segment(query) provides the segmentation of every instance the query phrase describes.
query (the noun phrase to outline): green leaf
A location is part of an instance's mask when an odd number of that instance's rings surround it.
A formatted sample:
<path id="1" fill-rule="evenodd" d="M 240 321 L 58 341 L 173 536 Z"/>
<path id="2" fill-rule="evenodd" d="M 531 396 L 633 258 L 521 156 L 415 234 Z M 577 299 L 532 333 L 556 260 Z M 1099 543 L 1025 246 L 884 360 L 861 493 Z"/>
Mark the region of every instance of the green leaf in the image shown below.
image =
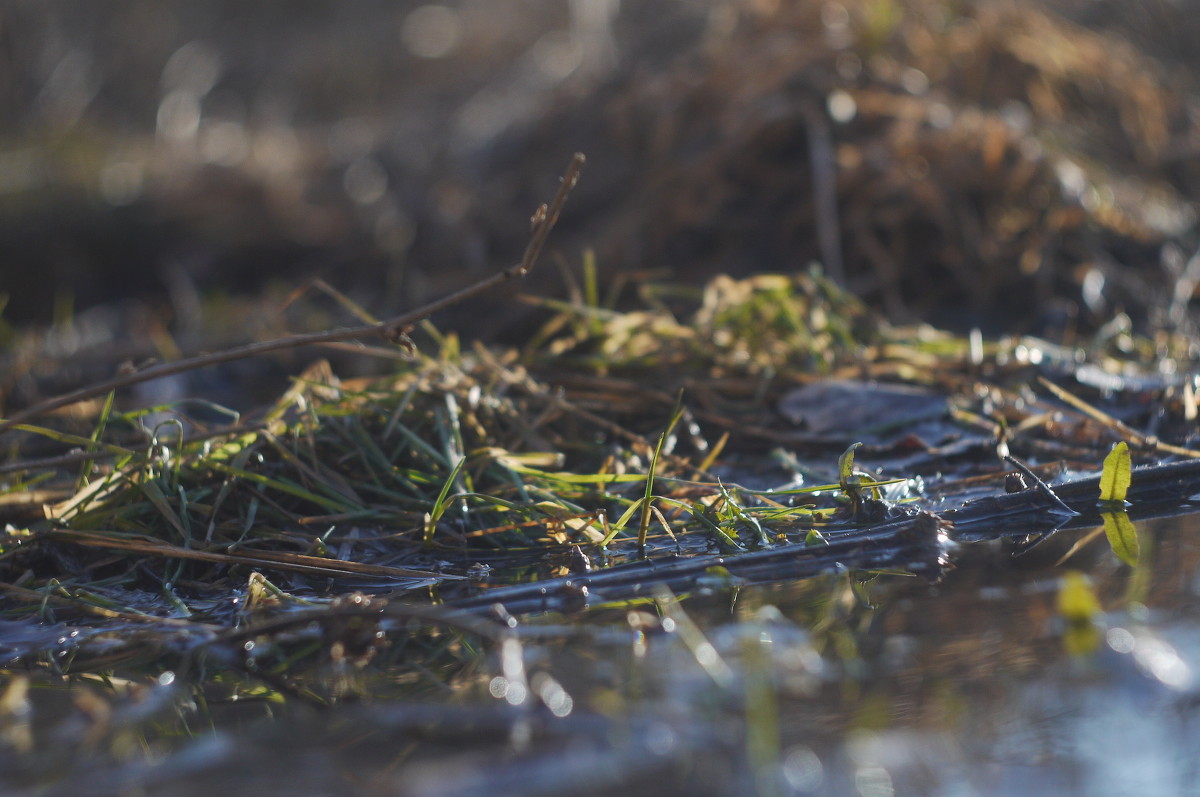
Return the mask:
<path id="1" fill-rule="evenodd" d="M 358 508 L 344 502 L 316 494 L 287 479 L 281 478 L 271 478 L 257 472 L 219 462 L 210 461 L 206 464 L 213 470 L 228 474 L 293 496 L 308 501 L 324 508 L 330 512 L 338 513 L 351 511 Z"/>
<path id="2" fill-rule="evenodd" d="M 1127 513 L 1123 512 L 1102 512 L 1105 534 L 1114 552 L 1122 561 L 1131 566 L 1137 565 L 1139 559 L 1140 547 L 1136 530 Z"/>
<path id="3" fill-rule="evenodd" d="M 854 470 L 854 452 L 863 444 L 860 442 L 856 442 L 849 447 L 840 457 L 838 462 L 839 480 L 840 485 L 844 491 L 850 492 Z"/>
<path id="4" fill-rule="evenodd" d="M 1131 480 L 1131 459 L 1127 444 L 1123 440 L 1114 445 L 1111 451 L 1105 458 L 1100 481 L 1100 503 L 1124 503 Z"/>
<path id="5" fill-rule="evenodd" d="M 861 446 L 862 442 L 855 442 L 840 456 L 838 465 L 840 486 L 845 496 L 849 499 L 853 516 L 857 517 L 863 504 L 864 477 L 868 475 L 855 472 L 854 453 Z"/>

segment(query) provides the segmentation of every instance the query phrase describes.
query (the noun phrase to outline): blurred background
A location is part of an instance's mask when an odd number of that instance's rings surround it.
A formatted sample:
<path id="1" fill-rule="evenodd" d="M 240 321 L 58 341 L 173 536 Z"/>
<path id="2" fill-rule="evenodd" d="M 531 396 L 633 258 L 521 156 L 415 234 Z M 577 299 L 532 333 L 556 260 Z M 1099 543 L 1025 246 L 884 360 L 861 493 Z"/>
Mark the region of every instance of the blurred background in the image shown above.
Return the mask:
<path id="1" fill-rule="evenodd" d="M 0 234 L 4 250 L 3 285 L 10 324 L 48 320 L 66 304 L 75 310 L 120 299 L 169 296 L 181 321 L 197 291 L 247 292 L 278 276 L 293 285 L 306 275 L 320 274 L 352 290 L 359 281 L 388 290 L 380 312 L 407 290 L 417 302 L 429 294 L 421 278 L 446 269 L 472 271 L 496 265 L 482 240 L 468 232 L 472 166 L 503 129 L 538 110 L 545 94 L 587 62 L 611 63 L 610 3 L 535 2 L 430 5 L 408 2 L 292 3 L 125 2 L 102 6 L 73 3 L 13 3 L 0 10 Z M 409 249 L 436 247 L 441 236 L 460 241 L 463 261 L 431 263 L 406 275 Z M 524 229 L 531 208 L 512 208 L 511 221 Z"/>
<path id="2" fill-rule="evenodd" d="M 603 275 L 630 284 L 807 268 L 813 261 L 895 321 L 927 320 L 954 328 L 1078 337 L 1117 319 L 1147 329 L 1189 325 L 1200 266 L 1192 263 L 1199 178 L 1194 2 L 1051 0 L 773 2 L 769 0 L 418 2 L 237 2 L 162 0 L 98 4 L 12 0 L 0 9 L 0 327 L 8 399 L 24 404 L 42 389 L 11 377 L 85 352 L 92 361 L 159 357 L 348 320 L 344 314 L 279 320 L 287 296 L 318 276 L 385 318 L 516 261 L 524 245 L 531 211 L 549 196 L 572 151 L 585 151 L 590 163 L 530 292 L 560 294 L 587 248 L 595 248 Z M 438 319 L 468 336 L 513 336 L 529 328 L 507 292 Z"/>

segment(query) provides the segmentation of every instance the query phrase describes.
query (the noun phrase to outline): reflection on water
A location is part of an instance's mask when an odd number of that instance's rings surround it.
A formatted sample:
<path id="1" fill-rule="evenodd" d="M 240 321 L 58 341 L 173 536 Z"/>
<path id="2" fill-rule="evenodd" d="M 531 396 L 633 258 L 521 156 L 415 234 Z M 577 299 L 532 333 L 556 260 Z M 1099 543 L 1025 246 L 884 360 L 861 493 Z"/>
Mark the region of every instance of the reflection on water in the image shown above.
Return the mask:
<path id="1" fill-rule="evenodd" d="M 861 589 L 844 573 L 769 587 L 715 588 L 713 592 L 588 612 L 564 626 L 557 615 L 529 618 L 521 627 L 524 660 L 513 664 L 513 646 L 488 644 L 483 659 L 470 659 L 463 638 L 443 643 L 454 654 L 426 654 L 424 676 L 385 654 L 368 665 L 354 686 L 359 696 L 319 710 L 302 698 L 216 675 L 197 693 L 170 677 L 78 680 L 70 684 L 9 674 L 0 706 L 7 787 L 47 784 L 50 794 L 112 793 L 136 782 L 148 793 L 209 794 L 213 789 L 430 795 L 730 793 L 796 795 L 1171 795 L 1199 793 L 1200 699 L 1195 668 L 1200 660 L 1200 608 L 1194 516 L 1141 523 L 1142 561 L 1135 569 L 1120 564 L 1101 537 L 1056 564 L 1086 532 L 1070 532 L 1016 558 L 993 542 L 962 547 L 957 568 L 935 587 L 915 578 L 881 575 Z M 1067 584 L 1082 584 L 1100 607 L 1091 617 L 1066 610 L 1060 593 Z"/>

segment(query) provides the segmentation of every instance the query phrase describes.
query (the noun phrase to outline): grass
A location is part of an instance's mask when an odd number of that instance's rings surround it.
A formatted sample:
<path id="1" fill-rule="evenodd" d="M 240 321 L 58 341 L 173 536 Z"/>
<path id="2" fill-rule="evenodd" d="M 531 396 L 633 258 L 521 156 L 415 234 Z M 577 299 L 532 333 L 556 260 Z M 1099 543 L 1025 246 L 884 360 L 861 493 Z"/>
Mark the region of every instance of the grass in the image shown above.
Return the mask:
<path id="1" fill-rule="evenodd" d="M 4 421 L 8 460 L 0 466 L 0 584 L 3 620 L 88 629 L 64 651 L 30 642 L 14 660 L 64 674 L 171 668 L 206 683 L 223 671 L 303 700 L 325 703 L 379 688 L 358 683 L 369 669 L 422 689 L 446 685 L 495 650 L 514 695 L 525 688 L 511 623 L 491 607 L 501 597 L 516 611 L 655 610 L 685 629 L 675 597 L 739 588 L 750 579 L 809 578 L 847 567 L 844 595 L 868 607 L 871 578 L 880 573 L 939 573 L 944 525 L 911 508 L 997 490 L 1004 455 L 1059 504 L 1046 463 L 1031 469 L 1014 457 L 1093 471 L 1114 442 L 1125 441 L 1130 463 L 1193 455 L 1194 391 L 1137 368 L 1151 350 L 1181 373 L 1193 368 L 1190 343 L 1173 337 L 1097 339 L 1089 349 L 1066 349 L 1028 337 L 993 340 L 888 325 L 815 268 L 791 275 L 719 277 L 700 287 L 644 283 L 632 304 L 600 289 L 593 255 L 568 300 L 525 299 L 541 307 L 546 322 L 519 349 L 464 343 L 417 312 L 380 324 L 328 286 L 321 287 L 366 324 L 358 332 L 395 339 L 394 370 L 381 377 L 341 379 L 325 361 L 313 362 L 273 405 L 242 415 L 200 400 L 125 410 L 114 395 L 131 381 L 87 387 Z M 783 423 L 773 408 L 787 392 L 822 379 L 902 381 L 947 397 L 945 412 L 921 432 L 890 423 L 886 407 L 859 439 Z M 504 279 L 528 268 L 566 194 L 561 193 L 536 227 L 530 255 Z M 1113 380 L 1128 379 L 1142 402 L 1149 383 L 1154 405 L 1139 416 Z M 1125 561 L 1136 561 L 1136 536 L 1126 519 L 1106 536 L 1121 540 Z M 1109 377 L 1108 387 L 1093 389 L 1083 377 L 1085 366 Z M 85 412 L 65 413 L 62 406 L 83 396 Z M 762 714 L 766 693 L 746 698 Z M 766 735 L 752 753 L 770 757 Z M 272 344 L 285 348 L 313 333 Z"/>
<path id="2" fill-rule="evenodd" d="M 740 504 L 756 504 L 778 524 L 786 516 L 737 488 L 689 480 L 683 458 L 663 451 L 684 410 L 676 409 L 653 448 L 645 435 L 610 422 L 591 424 L 592 413 L 530 377 L 524 367 L 487 356 L 461 356 L 450 342 L 440 352 L 420 358 L 393 378 L 378 381 L 340 382 L 321 367 L 310 369 L 252 431 L 242 427 L 225 435 L 186 437 L 179 430 L 191 422 L 178 407 L 155 408 L 171 418 L 144 432 L 137 423 L 142 413 L 109 412 L 103 421 L 110 441 L 95 445 L 113 458 L 77 490 L 64 486 L 64 499 L 48 507 L 49 520 L 29 525 L 9 538 L 82 545 L 108 553 L 128 552 L 101 564 L 108 579 L 128 585 L 145 581 L 147 557 L 161 558 L 161 582 L 219 584 L 237 562 L 259 567 L 270 558 L 282 569 L 339 576 L 373 565 L 378 575 L 446 578 L 450 575 L 373 564 L 404 549 L 414 561 L 472 551 L 473 556 L 549 545 L 619 543 L 636 530 L 639 548 L 644 548 L 652 515 L 664 518 L 655 496 L 696 517 L 688 524 L 727 543 L 737 539 L 736 525 L 751 518 Z M 90 439 L 27 425 L 22 431 L 69 444 Z M 621 431 L 624 446 L 579 445 Z M 640 522 L 626 531 L 629 517 L 640 510 Z M 675 497 L 684 489 L 699 495 L 687 501 Z M 359 532 L 353 539 L 341 530 L 351 525 Z M 621 517 L 605 530 L 603 517 Z"/>
<path id="3" fill-rule="evenodd" d="M 352 587 L 390 586 L 416 591 L 464 578 L 476 562 L 500 564 L 576 547 L 612 563 L 642 557 L 648 550 L 745 551 L 781 544 L 816 544 L 836 530 L 852 527 L 865 501 L 881 499 L 886 483 L 855 465 L 857 442 L 840 455 L 818 454 L 828 481 L 789 489 L 750 489 L 737 474 L 751 471 L 755 422 L 787 385 L 868 363 L 877 374 L 893 377 L 925 368 L 930 382 L 961 372 L 971 344 L 942 336 L 914 334 L 878 323 L 859 334 L 870 314 L 815 271 L 794 277 L 760 276 L 739 283 L 722 277 L 699 292 L 689 319 L 660 304 L 664 291 L 650 289 L 648 309 L 593 313 L 594 288 L 585 303 L 559 308 L 538 337 L 540 347 L 520 353 L 477 346 L 463 351 L 455 335 L 426 327 L 428 342 L 390 377 L 340 381 L 323 362 L 312 365 L 276 403 L 258 416 L 211 428 L 198 423 L 185 404 L 118 412 L 106 399 L 89 431 L 20 424 L 23 445 L 37 438 L 82 449 L 87 458 L 18 470 L 9 497 L 34 489 L 59 499 L 45 502 L 45 520 L 9 525 L 0 558 L 21 593 L 97 607 L 98 595 L 145 589 L 163 595 L 179 616 L 205 616 L 204 604 L 261 571 L 289 574 L 295 589 L 323 578 Z M 805 443 L 803 432 L 774 430 L 781 440 Z M 963 407 L 961 418 L 986 427 L 991 421 Z M 1050 428 L 1027 423 L 1019 434 L 1029 439 Z M 71 551 L 69 569 L 54 564 L 59 551 Z M 729 448 L 730 430 L 749 432 Z M 8 616 L 26 616 L 30 608 L 15 605 Z M 1149 453 L 1144 435 L 1129 441 Z"/>
<path id="4" fill-rule="evenodd" d="M 1052 361 L 1055 348 L 1030 339 L 976 342 L 929 330 L 889 327 L 817 273 L 712 282 L 696 292 L 646 289 L 640 306 L 598 308 L 596 289 L 553 309 L 539 336 L 520 350 L 469 344 L 428 324 L 412 332 L 415 349 L 386 376 L 340 380 L 325 361 L 312 364 L 274 404 L 254 414 L 195 413 L 195 402 L 127 410 L 105 396 L 87 417 L 56 415 L 10 430 L 0 549 L 0 618 L 31 636 L 5 640 L 13 663 L 34 674 L 4 673 L 13 704 L 30 691 L 65 690 L 89 722 L 61 728 L 52 747 L 7 731 L 3 738 L 30 751 L 10 777 L 21 783 L 86 777 L 79 762 L 136 762 L 170 749 L 182 759 L 234 716 L 271 719 L 254 727 L 266 739 L 282 738 L 308 707 L 337 708 L 339 744 L 365 749 L 391 739 L 393 764 L 423 761 L 433 732 L 455 751 L 479 746 L 473 728 L 518 741 L 528 717 L 554 716 L 538 734 L 591 735 L 600 719 L 616 739 L 655 710 L 636 683 L 619 689 L 571 682 L 572 657 L 638 656 L 655 634 L 670 634 L 707 680 L 686 715 L 699 726 L 733 716 L 747 728 L 741 749 L 761 793 L 772 793 L 793 716 L 779 699 L 797 688 L 807 701 L 817 694 L 822 662 L 834 662 L 846 701 L 876 688 L 861 672 L 872 621 L 901 576 L 941 574 L 947 527 L 908 503 L 948 506 L 1001 490 L 1000 450 L 1044 463 L 1027 469 L 1048 482 L 1055 462 L 1095 471 L 1114 440 L 1124 440 L 1130 463 L 1161 460 L 1164 444 L 1190 451 L 1187 405 L 1169 383 L 1157 392 L 1159 432 L 1148 440 L 1144 417 L 1118 412 L 1129 408 L 1059 374 L 1077 402 L 1032 393 L 1032 351 Z M 951 400 L 929 441 L 904 428 L 863 441 L 785 425 L 772 414 L 780 396 L 815 379 L 867 377 L 934 386 Z M 786 623 L 748 584 L 789 580 L 806 608 Z M 692 617 L 697 606 L 724 600 L 740 634 L 734 647 Z M 1137 534 L 1124 513 L 1104 526 L 1122 560 L 1137 561 Z M 1086 652 L 1098 645 L 1093 624 L 1070 621 L 1063 635 L 1068 649 Z M 667 669 L 653 677 L 678 680 L 685 696 L 691 669 Z M 633 636 L 633 652 L 613 648 L 617 630 Z M 976 447 L 965 464 L 953 448 L 964 441 Z M 594 724 L 570 726 L 572 711 Z M 552 675 L 547 660 L 568 662 Z"/>
<path id="5" fill-rule="evenodd" d="M 693 187 L 711 184 L 737 202 L 715 202 L 691 227 L 725 229 L 741 241 L 773 205 L 799 206 L 790 245 L 816 238 L 835 281 L 817 268 L 702 284 L 601 284 L 601 265 L 591 251 L 565 297 L 523 296 L 545 323 L 516 349 L 465 342 L 429 317 L 463 293 L 382 323 L 333 288 L 313 285 L 333 299 L 357 325 L 185 357 L 166 335 L 155 341 L 166 361 L 49 400 L 0 421 L 0 759 L 23 774 L 71 770 L 97 792 L 112 784 L 96 779 L 94 753 L 107 753 L 117 771 L 139 772 L 152 791 L 158 763 L 191 777 L 222 711 L 274 718 L 237 737 L 238 747 L 292 751 L 291 724 L 305 708 L 340 706 L 319 714 L 321 727 L 342 722 L 342 738 L 313 734 L 329 753 L 372 747 L 386 773 L 416 771 L 410 791 L 448 751 L 485 761 L 484 744 L 499 754 L 480 767 L 493 791 L 504 791 L 500 761 L 516 762 L 526 782 L 560 783 L 572 750 L 585 750 L 595 771 L 600 737 L 667 759 L 694 744 L 696 772 L 744 727 L 740 742 L 752 779 L 725 790 L 773 794 L 788 755 L 827 752 L 794 746 L 795 725 L 812 724 L 822 743 L 897 725 L 918 709 L 928 728 L 936 695 L 916 693 L 912 700 L 881 701 L 889 677 L 928 685 L 944 677 L 950 693 L 964 672 L 984 686 L 1029 680 L 1029 670 L 991 669 L 1006 659 L 1054 673 L 1033 646 L 1055 643 L 1054 617 L 1066 622 L 1061 636 L 1071 654 L 1099 648 L 1112 597 L 1075 572 L 1052 572 L 1012 592 L 998 613 L 995 597 L 1030 560 L 1010 569 L 990 555 L 981 610 L 947 590 L 939 602 L 913 576 L 938 579 L 957 555 L 950 539 L 1019 553 L 1090 522 L 1104 524 L 1079 540 L 1062 559 L 1090 546 L 1095 573 L 1132 572 L 1127 597 L 1142 623 L 1159 538 L 1133 526 L 1145 507 L 1147 464 L 1195 457 L 1196 341 L 1167 330 L 1135 336 L 1120 315 L 1091 339 L 984 338 L 886 324 L 841 286 L 841 239 L 851 273 L 903 307 L 907 290 L 933 304 L 945 293 L 907 283 L 945 270 L 965 287 L 1004 270 L 1059 267 L 1073 280 L 1093 264 L 1050 183 L 1045 207 L 1029 207 L 1031 171 L 1052 161 L 1027 155 L 1051 138 L 995 132 L 975 137 L 967 118 L 988 112 L 986 97 L 964 103 L 944 89 L 1032 52 L 1007 46 L 1035 39 L 1037 15 L 979 47 L 983 72 L 927 68 L 939 38 L 921 35 L 916 16 L 889 0 L 853 4 L 865 69 L 858 127 L 839 121 L 837 153 L 820 112 L 803 123 L 767 114 L 786 135 L 745 136 L 760 121 L 735 113 L 737 130 L 686 117 L 676 128 L 701 141 L 707 137 L 738 152 L 737 158 L 699 157 Z M 318 360 L 261 411 L 238 414 L 203 399 L 129 409 L 125 388 L 220 361 L 332 347 L 387 361 L 391 370 L 371 379 Z M 873 379 L 923 388 L 943 400 L 926 419 L 897 421 L 887 410 L 854 432 L 831 431 L 810 420 L 781 420 L 780 399 L 812 383 L 831 378 L 868 389 Z M 1049 49 L 1074 57 L 1037 68 L 1045 101 L 1032 112 L 1075 126 L 1078 87 L 1121 82 L 1097 79 L 1064 42 Z M 900 48 L 912 50 L 914 67 L 899 74 L 930 79 L 938 109 L 971 112 L 942 125 L 894 124 L 913 114 L 869 107 L 881 99 L 927 102 L 886 74 Z M 536 213 L 528 252 L 519 264 L 467 290 L 476 294 L 530 271 L 582 162 L 573 161 L 557 196 Z M 70 703 L 48 744 L 34 744 L 29 692 L 59 690 Z M 890 169 L 908 170 L 912 157 L 884 158 L 882 172 L 851 164 L 888 143 L 921 153 L 928 180 Z M 712 87 L 762 84 L 775 99 L 780 82 L 751 58 Z M 822 683 L 857 715 L 847 728 L 817 710 Z M 784 616 L 755 585 L 785 583 L 804 603 Z M 601 781 L 628 761 L 634 778 L 663 782 L 645 758 L 603 759 Z M 941 186 L 932 213 L 895 186 Z M 958 157 L 984 155 L 984 185 L 963 179 Z M 945 29 L 966 37 L 988 29 L 931 10 Z M 1013 620 L 1002 656 L 971 660 L 972 651 L 993 650 L 998 625 Z M 650 194 L 632 206 L 673 208 L 691 193 Z M 887 611 L 903 575 L 919 609 Z M 943 241 L 918 253 L 935 267 L 912 270 L 907 240 Z M 732 175 L 762 171 L 772 186 L 722 186 Z M 1191 282 L 1175 286 L 1172 315 L 1186 315 Z M 807 139 L 813 178 L 790 169 Z M 1114 451 L 1082 498 L 1080 475 Z M 1153 92 L 1121 107 L 1159 111 Z M 164 756 L 164 737 L 200 741 Z M 987 630 L 943 645 L 946 629 Z M 260 774 L 227 752 L 220 766 Z M 1176 508 L 1196 489 L 1167 486 Z M 786 163 L 772 160 L 774 139 L 788 142 Z M 1121 119 L 1171 119 L 1169 113 L 1120 113 Z M 639 678 L 669 682 L 661 700 Z M 57 316 L 69 325 L 72 297 L 63 295 Z M 947 715 L 996 714 L 942 705 Z M 869 264 L 858 240 L 878 239 Z M 354 714 L 392 700 L 391 712 Z M 922 665 L 918 644 L 937 649 Z M 792 48 L 811 61 L 821 48 Z"/>
<path id="6" fill-rule="evenodd" d="M 817 509 L 810 497 L 840 489 L 832 482 L 771 495 L 710 474 L 730 436 L 709 441 L 678 383 L 671 407 L 662 406 L 661 391 L 625 391 L 626 382 L 651 368 L 678 382 L 686 374 L 705 374 L 711 385 L 692 388 L 710 394 L 738 375 L 766 384 L 800 349 L 823 371 L 853 352 L 843 331 L 866 311 L 813 272 L 790 282 L 781 278 L 718 282 L 702 293 L 691 324 L 660 307 L 609 314 L 600 324 L 586 311 L 599 293 L 590 287 L 586 303 L 562 308 L 546 325 L 539 348 L 520 353 L 477 346 L 464 352 L 455 335 L 425 326 L 423 347 L 389 377 L 340 381 L 322 361 L 310 366 L 275 404 L 252 418 L 217 412 L 232 423 L 209 426 L 198 420 L 192 403 L 117 411 L 109 391 L 90 430 L 20 424 L 8 433 L 16 443 L 9 496 L 14 499 L 38 490 L 45 508 L 43 520 L 18 511 L 0 544 L 0 562 L 7 571 L 8 618 L 68 619 L 73 616 L 145 624 L 165 615 L 206 628 L 242 617 L 213 611 L 214 600 L 235 593 L 283 595 L 314 592 L 324 604 L 357 587 L 418 596 L 433 586 L 464 580 L 479 562 L 510 568 L 508 579 L 554 574 L 511 567 L 549 552 L 583 549 L 586 556 L 614 563 L 647 555 L 647 550 L 736 551 L 807 540 L 838 511 L 834 504 Z M 81 452 L 21 463 L 21 451 L 40 439 Z M 568 373 L 591 380 L 578 395 L 564 394 L 555 383 Z M 755 329 L 761 351 L 750 357 L 737 325 Z M 647 337 L 633 332 L 647 313 L 665 334 Z M 157 596 L 148 612 L 132 605 L 142 595 Z M 248 607 L 278 607 L 278 601 L 248 600 Z M 592 357 L 603 351 L 604 368 Z"/>

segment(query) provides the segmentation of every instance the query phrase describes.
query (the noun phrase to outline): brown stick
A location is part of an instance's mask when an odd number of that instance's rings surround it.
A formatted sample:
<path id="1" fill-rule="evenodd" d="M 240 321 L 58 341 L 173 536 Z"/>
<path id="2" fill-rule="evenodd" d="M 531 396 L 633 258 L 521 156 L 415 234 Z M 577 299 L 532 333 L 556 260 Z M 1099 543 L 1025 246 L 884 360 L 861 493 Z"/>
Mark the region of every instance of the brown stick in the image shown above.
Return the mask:
<path id="1" fill-rule="evenodd" d="M 103 531 L 81 532 L 54 529 L 44 533 L 41 537 L 85 546 L 114 550 L 126 550 L 146 556 L 155 556 L 173 559 L 183 559 L 295 571 L 321 576 L 336 577 L 355 575 L 374 575 L 395 578 L 412 578 L 441 580 L 464 580 L 465 576 L 460 576 L 407 568 L 401 568 L 277 551 L 255 550 L 233 553 L 184 548 L 148 537 L 123 538 Z"/>
<path id="2" fill-rule="evenodd" d="M 837 201 L 837 162 L 828 120 L 811 99 L 805 99 L 802 106 L 809 143 L 810 166 L 813 177 L 813 187 L 817 241 L 824 271 L 839 287 L 845 288 L 847 284 L 842 255 L 840 226 Z"/>
<path id="3" fill-rule="evenodd" d="M 576 153 L 567 167 L 558 190 L 551 202 L 538 208 L 533 217 L 531 238 L 519 263 L 454 293 L 409 312 L 378 323 L 289 336 L 152 366 L 130 374 L 126 374 L 45 400 L 0 422 L 0 433 L 36 417 L 81 401 L 105 395 L 113 390 L 213 365 L 304 346 L 375 337 L 393 341 L 399 339 L 406 329 L 436 313 L 496 287 L 509 280 L 526 276 L 535 264 L 551 230 L 554 226 L 570 191 L 576 183 L 585 161 L 584 154 Z"/>

